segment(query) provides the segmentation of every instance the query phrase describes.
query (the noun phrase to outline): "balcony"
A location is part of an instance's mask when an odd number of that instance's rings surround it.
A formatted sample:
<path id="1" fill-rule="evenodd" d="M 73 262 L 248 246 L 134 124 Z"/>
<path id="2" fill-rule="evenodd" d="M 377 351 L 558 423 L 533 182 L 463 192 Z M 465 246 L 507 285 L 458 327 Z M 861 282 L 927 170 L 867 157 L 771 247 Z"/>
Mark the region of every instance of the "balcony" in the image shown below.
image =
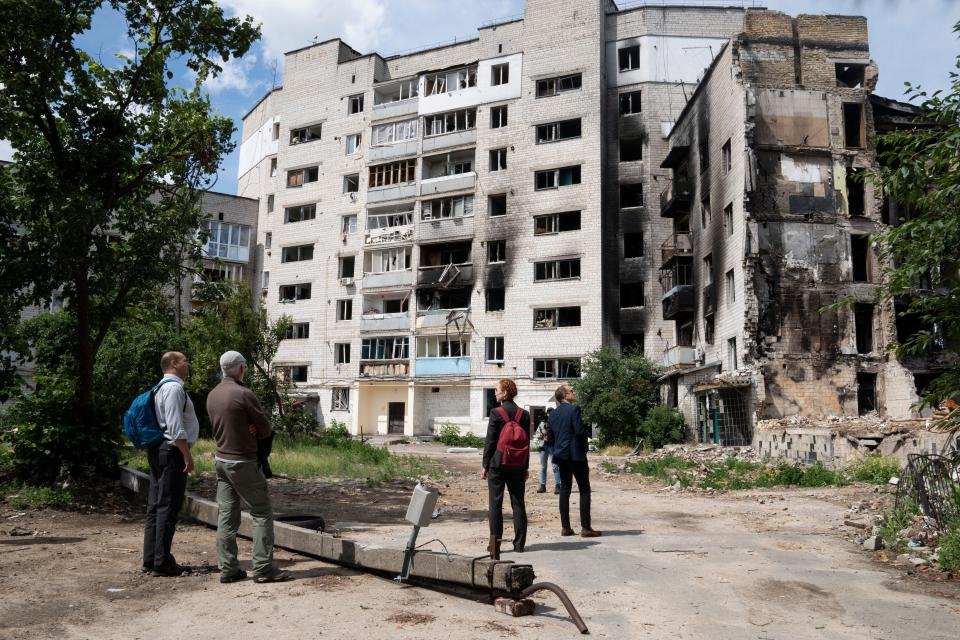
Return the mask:
<path id="1" fill-rule="evenodd" d="M 409 156 L 416 155 L 418 151 L 418 143 L 416 139 L 376 146 L 371 146 L 368 150 L 368 157 L 370 162 L 374 162 L 385 161 Z"/>
<path id="2" fill-rule="evenodd" d="M 417 285 L 423 287 L 456 287 L 471 286 L 474 281 L 474 272 L 472 263 L 461 263 L 436 266 L 420 267 L 417 280 Z"/>
<path id="3" fill-rule="evenodd" d="M 376 273 L 366 273 L 363 275 L 362 284 L 363 289 L 384 288 L 410 288 L 414 283 L 415 277 L 412 269 L 406 269 L 404 270 Z"/>
<path id="4" fill-rule="evenodd" d="M 457 318 L 466 316 L 467 308 L 443 308 L 437 309 L 421 310 L 417 312 L 416 326 L 416 330 L 442 328 L 450 324 L 448 319 L 452 317 Z M 456 328 L 451 324 L 451 329 Z M 461 325 L 464 323 L 460 320 Z"/>
<path id="5" fill-rule="evenodd" d="M 416 235 L 417 241 L 430 241 L 474 236 L 474 217 L 471 215 L 421 221 L 417 226 Z"/>
<path id="6" fill-rule="evenodd" d="M 378 120 L 397 117 L 406 115 L 417 114 L 419 102 L 418 97 L 414 97 L 406 99 L 386 102 L 378 104 L 374 104 L 372 118 L 374 120 Z"/>
<path id="7" fill-rule="evenodd" d="M 676 178 L 668 183 L 667 187 L 660 195 L 660 199 L 661 217 L 675 217 L 680 214 L 689 212 L 692 201 L 692 189 L 689 180 L 685 177 Z"/>
<path id="8" fill-rule="evenodd" d="M 367 203 L 373 203 L 406 198 L 412 198 L 416 196 L 417 186 L 415 182 L 410 183 L 370 188 L 367 193 Z"/>
<path id="9" fill-rule="evenodd" d="M 477 130 L 474 128 L 461 131 L 424 137 L 422 143 L 422 152 L 427 153 L 439 149 L 476 143 L 477 135 Z"/>
<path id="10" fill-rule="evenodd" d="M 662 299 L 663 316 L 664 320 L 672 320 L 681 318 L 693 314 L 695 310 L 695 295 L 694 286 L 690 284 L 678 284 L 669 289 Z"/>
<path id="11" fill-rule="evenodd" d="M 414 234 L 414 229 L 413 225 L 401 225 L 403 226 L 388 227 L 369 229 L 365 232 L 364 243 L 367 245 L 377 245 L 412 242 Z"/>
<path id="12" fill-rule="evenodd" d="M 664 354 L 662 360 L 662 366 L 669 369 L 677 369 L 695 366 L 697 362 L 696 357 L 696 350 L 691 346 L 676 345 L 667 349 Z"/>
<path id="13" fill-rule="evenodd" d="M 662 267 L 668 267 L 675 258 L 687 258 L 692 257 L 693 251 L 691 234 L 688 232 L 676 232 L 663 243 L 661 247 Z"/>
<path id="14" fill-rule="evenodd" d="M 409 360 L 367 360 L 360 362 L 360 377 L 405 377 L 409 375 Z"/>
<path id="15" fill-rule="evenodd" d="M 450 375 L 467 376 L 470 374 L 470 357 L 439 357 L 435 358 L 415 358 L 415 377 L 434 376 L 446 376 Z"/>
<path id="16" fill-rule="evenodd" d="M 436 194 L 467 190 L 474 190 L 476 181 L 476 175 L 473 171 L 467 173 L 421 179 L 421 183 L 420 196 L 426 196 Z"/>
<path id="17" fill-rule="evenodd" d="M 408 331 L 410 323 L 409 313 L 405 312 L 398 313 L 371 313 L 362 315 L 360 327 L 361 331 Z"/>

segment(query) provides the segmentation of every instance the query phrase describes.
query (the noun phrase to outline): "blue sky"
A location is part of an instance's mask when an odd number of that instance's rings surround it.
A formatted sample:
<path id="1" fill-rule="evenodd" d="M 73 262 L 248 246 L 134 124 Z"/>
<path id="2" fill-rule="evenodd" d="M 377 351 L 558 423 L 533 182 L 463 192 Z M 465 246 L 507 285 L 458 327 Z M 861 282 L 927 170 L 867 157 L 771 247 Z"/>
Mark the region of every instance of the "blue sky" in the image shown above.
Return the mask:
<path id="1" fill-rule="evenodd" d="M 214 108 L 235 120 L 238 131 L 234 137 L 239 145 L 239 129 L 242 116 L 275 82 L 282 83 L 283 52 L 337 36 L 362 52 L 376 51 L 385 55 L 475 36 L 479 24 L 510 16 L 522 15 L 524 0 L 349 0 L 220 0 L 228 14 L 249 14 L 262 23 L 263 38 L 244 59 L 228 64 L 222 76 L 207 84 Z M 960 19 L 960 0 L 768 0 L 756 4 L 795 15 L 799 13 L 822 13 L 864 15 L 868 18 L 871 53 L 880 70 L 877 94 L 901 99 L 905 80 L 929 89 L 947 88 L 960 46 L 951 26 Z M 123 36 L 121 23 L 115 16 L 103 11 L 82 41 L 85 48 L 107 60 L 116 53 L 133 49 Z M 236 193 L 237 151 L 224 158 L 214 190 Z M 0 159 L 10 159 L 11 153 L 8 144 L 0 140 Z M 189 77 L 182 72 L 172 82 L 188 83 Z M 721 4 L 738 5 L 741 0 L 727 0 Z"/>

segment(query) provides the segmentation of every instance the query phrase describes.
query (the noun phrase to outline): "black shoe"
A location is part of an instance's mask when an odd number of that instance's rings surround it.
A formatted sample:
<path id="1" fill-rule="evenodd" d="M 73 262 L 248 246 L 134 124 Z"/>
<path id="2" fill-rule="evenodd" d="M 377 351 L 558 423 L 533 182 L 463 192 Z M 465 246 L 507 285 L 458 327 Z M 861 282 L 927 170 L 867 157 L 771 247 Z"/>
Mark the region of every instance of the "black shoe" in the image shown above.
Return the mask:
<path id="1" fill-rule="evenodd" d="M 175 563 L 171 563 L 152 568 L 151 575 L 154 577 L 179 577 L 191 574 L 192 570 L 188 567 L 182 566 Z"/>
<path id="2" fill-rule="evenodd" d="M 519 547 L 515 545 L 513 547 L 513 551 L 517 553 L 524 553 L 524 547 Z"/>
<path id="3" fill-rule="evenodd" d="M 545 485 L 541 484 L 540 484 L 536 492 L 537 493 L 544 493 L 546 492 L 546 488 Z"/>
<path id="4" fill-rule="evenodd" d="M 219 579 L 221 584 L 228 584 L 244 580 L 247 578 L 247 573 L 243 570 L 239 570 L 233 574 L 227 575 L 221 575 Z"/>
<path id="5" fill-rule="evenodd" d="M 283 582 L 289 581 L 293 578 L 289 573 L 275 569 L 273 569 L 269 572 L 262 575 L 255 575 L 253 581 L 258 584 L 268 583 Z"/>
<path id="6" fill-rule="evenodd" d="M 558 495 L 560 492 L 560 487 L 559 485 L 555 485 L 553 494 Z"/>

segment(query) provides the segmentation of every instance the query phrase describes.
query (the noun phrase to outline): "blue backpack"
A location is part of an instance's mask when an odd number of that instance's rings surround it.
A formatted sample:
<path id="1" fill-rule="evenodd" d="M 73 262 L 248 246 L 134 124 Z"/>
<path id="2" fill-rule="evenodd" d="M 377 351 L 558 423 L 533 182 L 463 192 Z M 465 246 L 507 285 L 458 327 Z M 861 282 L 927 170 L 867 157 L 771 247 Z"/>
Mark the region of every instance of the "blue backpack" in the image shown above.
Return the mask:
<path id="1" fill-rule="evenodd" d="M 158 443 L 163 437 L 164 432 L 159 425 L 154 401 L 155 395 L 161 385 L 175 380 L 168 378 L 161 381 L 151 389 L 140 394 L 134 399 L 124 416 L 124 430 L 127 437 L 137 449 L 145 449 Z M 186 398 L 183 405 L 186 409 Z"/>

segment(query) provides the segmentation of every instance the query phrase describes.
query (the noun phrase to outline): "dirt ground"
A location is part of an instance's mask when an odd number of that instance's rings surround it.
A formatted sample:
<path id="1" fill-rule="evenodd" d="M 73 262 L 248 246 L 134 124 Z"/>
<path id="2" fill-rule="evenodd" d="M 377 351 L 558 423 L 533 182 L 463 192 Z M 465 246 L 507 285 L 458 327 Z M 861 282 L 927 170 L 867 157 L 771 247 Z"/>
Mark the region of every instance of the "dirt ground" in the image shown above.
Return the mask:
<path id="1" fill-rule="evenodd" d="M 555 495 L 535 493 L 536 481 L 528 483 L 529 530 L 526 554 L 505 553 L 505 558 L 531 563 L 540 579 L 564 586 L 595 635 L 614 638 L 956 638 L 960 622 L 960 585 L 955 581 L 882 562 L 850 541 L 855 533 L 843 520 L 866 520 L 890 498 L 871 487 L 768 490 L 709 495 L 673 491 L 631 476 L 605 474 L 594 466 L 594 526 L 605 531 L 600 539 L 560 538 Z M 99 505 L 77 511 L 18 511 L 0 502 L 0 533 L 19 527 L 37 533 L 26 536 L 0 535 L 0 638 L 235 638 L 237 633 L 280 638 L 459 638 L 494 637 L 558 638 L 579 636 L 553 595 L 539 597 L 535 616 L 514 619 L 495 612 L 482 595 L 459 590 L 454 593 L 406 585 L 278 550 L 277 562 L 296 576 L 292 583 L 219 585 L 215 566 L 214 531 L 200 525 L 181 524 L 173 544 L 178 561 L 196 568 L 189 578 L 153 578 L 140 573 L 143 507 L 108 494 Z M 413 482 L 397 482 L 371 487 L 361 482 L 333 483 L 275 479 L 271 485 L 276 514 L 319 514 L 345 537 L 386 546 L 402 546 L 410 530 L 402 520 Z M 448 474 L 434 483 L 441 489 L 440 514 L 420 536 L 421 543 L 437 537 L 453 554 L 481 555 L 486 536 L 486 486 L 478 479 L 479 455 L 446 453 L 434 445 L 405 445 L 397 450 L 439 458 Z M 210 480 L 195 481 L 194 490 L 210 496 Z M 250 543 L 241 542 L 241 558 L 250 558 Z"/>

